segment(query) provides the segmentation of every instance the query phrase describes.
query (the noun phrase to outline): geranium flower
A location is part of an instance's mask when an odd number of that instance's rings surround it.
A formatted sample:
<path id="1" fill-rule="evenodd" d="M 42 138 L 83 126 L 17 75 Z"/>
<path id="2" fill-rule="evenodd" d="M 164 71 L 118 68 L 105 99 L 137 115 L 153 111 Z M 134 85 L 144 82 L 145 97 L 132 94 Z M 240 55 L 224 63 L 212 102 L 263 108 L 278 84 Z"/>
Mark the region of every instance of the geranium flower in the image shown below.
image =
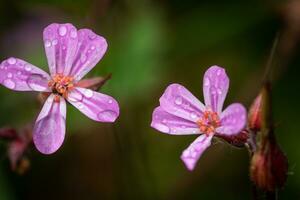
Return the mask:
<path id="1" fill-rule="evenodd" d="M 40 152 L 46 154 L 54 153 L 62 145 L 65 135 L 66 107 L 66 100 L 88 117 L 96 121 L 103 122 L 114 122 L 119 114 L 119 107 L 117 101 L 113 98 L 107 95 L 96 92 L 86 88 L 81 87 L 77 84 L 98 62 L 103 56 L 107 48 L 107 43 L 105 39 L 88 29 L 82 29 L 78 30 L 71 24 L 60 24 L 54 23 L 45 28 L 43 34 L 44 45 L 50 71 L 50 75 L 37 67 L 23 60 L 12 57 L 2 62 L 0 66 L 0 83 L 11 90 L 20 91 L 31 91 L 46 92 L 50 94 L 45 103 L 36 121 L 33 132 L 33 140 L 35 145 Z"/>
<path id="2" fill-rule="evenodd" d="M 173 84 L 169 85 L 160 99 L 160 105 L 153 111 L 151 126 L 161 132 L 173 135 L 178 135 L 201 134 L 187 149 L 183 151 L 181 158 L 189 170 L 193 170 L 198 160 L 204 151 L 211 145 L 211 141 L 214 136 L 232 136 L 238 134 L 244 127 L 246 123 L 246 110 L 243 105 L 236 103 L 229 105 L 223 112 L 222 109 L 223 105 L 229 86 L 229 80 L 225 71 L 223 68 L 216 66 L 212 66 L 205 73 L 203 81 L 203 89 L 205 105 L 204 105 L 186 89 L 186 88 L 179 84 Z"/>

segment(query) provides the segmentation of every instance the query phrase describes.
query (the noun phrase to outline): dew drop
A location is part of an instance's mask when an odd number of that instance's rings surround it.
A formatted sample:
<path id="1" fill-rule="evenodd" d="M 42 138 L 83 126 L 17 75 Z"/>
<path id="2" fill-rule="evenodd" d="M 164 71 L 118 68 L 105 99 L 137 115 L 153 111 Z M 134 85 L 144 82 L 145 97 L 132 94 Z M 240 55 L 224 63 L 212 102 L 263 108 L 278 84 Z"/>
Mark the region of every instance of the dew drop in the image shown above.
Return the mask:
<path id="1" fill-rule="evenodd" d="M 17 74 L 20 75 L 23 73 L 20 71 L 18 71 Z"/>
<path id="2" fill-rule="evenodd" d="M 70 33 L 70 37 L 72 38 L 76 38 L 77 36 L 77 31 L 76 30 L 72 30 Z"/>
<path id="3" fill-rule="evenodd" d="M 91 50 L 94 50 L 95 48 L 95 46 L 93 44 L 91 47 Z"/>
<path id="4" fill-rule="evenodd" d="M 25 64 L 25 70 L 27 71 L 31 71 L 32 70 L 31 66 L 27 64 L 26 66 Z"/>
<path id="5" fill-rule="evenodd" d="M 191 118 L 194 119 L 198 116 L 197 115 L 195 112 L 192 112 L 190 115 Z"/>
<path id="6" fill-rule="evenodd" d="M 155 128 L 160 131 L 165 133 L 169 133 L 170 132 L 170 128 L 167 126 L 163 124 L 157 123 L 154 125 Z"/>
<path id="7" fill-rule="evenodd" d="M 7 76 L 7 78 L 12 78 L 13 76 L 13 74 L 12 73 L 8 73 Z"/>
<path id="8" fill-rule="evenodd" d="M 117 117 L 118 116 L 116 112 L 109 110 L 105 110 L 101 112 L 99 112 L 97 116 L 99 120 L 106 122 L 111 122 L 115 121 L 115 120 Z"/>
<path id="9" fill-rule="evenodd" d="M 51 42 L 48 40 L 46 40 L 44 44 L 46 48 L 47 46 L 47 48 L 51 46 Z"/>
<path id="10" fill-rule="evenodd" d="M 47 88 L 47 84 L 44 80 L 43 82 L 44 77 L 42 75 L 36 74 L 32 74 L 32 76 L 31 74 L 27 80 L 27 83 L 29 87 L 35 91 L 45 91 Z"/>
<path id="11" fill-rule="evenodd" d="M 63 44 L 62 49 L 65 50 L 66 48 L 65 44 L 64 46 Z"/>
<path id="12" fill-rule="evenodd" d="M 93 91 L 89 89 L 86 89 L 84 92 L 85 97 L 90 98 L 94 95 Z"/>
<path id="13" fill-rule="evenodd" d="M 108 102 L 110 104 L 114 103 L 112 102 L 114 101 L 110 99 Z"/>
<path id="14" fill-rule="evenodd" d="M 167 121 L 168 120 L 164 119 L 163 118 L 162 123 L 166 124 L 164 123 L 167 123 Z"/>
<path id="15" fill-rule="evenodd" d="M 83 64 L 86 60 L 88 58 L 83 54 L 82 54 L 80 59 Z"/>
<path id="16" fill-rule="evenodd" d="M 175 100 L 175 104 L 180 105 L 181 105 L 183 101 L 182 98 L 183 97 L 178 96 Z"/>
<path id="17" fill-rule="evenodd" d="M 3 83 L 4 85 L 5 86 L 10 89 L 14 89 L 16 85 L 15 82 L 14 82 L 10 79 L 6 79 L 6 81 L 5 79 Z"/>
<path id="18" fill-rule="evenodd" d="M 68 99 L 69 101 L 76 102 L 82 101 L 83 97 L 83 95 L 81 93 L 77 92 L 71 92 L 70 94 L 69 92 Z"/>
<path id="19" fill-rule="evenodd" d="M 16 59 L 14 58 L 9 58 L 8 61 L 9 64 L 12 65 L 16 63 Z"/>
<path id="20" fill-rule="evenodd" d="M 77 105 L 79 109 L 81 109 L 85 106 L 81 103 L 78 103 Z"/>
<path id="21" fill-rule="evenodd" d="M 221 69 L 218 69 L 217 72 L 217 76 L 220 76 L 221 74 Z"/>
<path id="22" fill-rule="evenodd" d="M 58 44 L 58 40 L 56 39 L 55 38 L 52 42 L 53 47 L 54 46 Z"/>
<path id="23" fill-rule="evenodd" d="M 204 84 L 205 86 L 209 86 L 210 84 L 209 78 L 205 78 Z"/>
<path id="24" fill-rule="evenodd" d="M 61 36 L 65 36 L 67 32 L 67 28 L 65 26 L 61 26 L 59 29 L 59 35 Z"/>
<path id="25" fill-rule="evenodd" d="M 218 94 L 220 94 L 221 96 L 222 93 L 223 92 L 219 89 L 217 89 Z"/>

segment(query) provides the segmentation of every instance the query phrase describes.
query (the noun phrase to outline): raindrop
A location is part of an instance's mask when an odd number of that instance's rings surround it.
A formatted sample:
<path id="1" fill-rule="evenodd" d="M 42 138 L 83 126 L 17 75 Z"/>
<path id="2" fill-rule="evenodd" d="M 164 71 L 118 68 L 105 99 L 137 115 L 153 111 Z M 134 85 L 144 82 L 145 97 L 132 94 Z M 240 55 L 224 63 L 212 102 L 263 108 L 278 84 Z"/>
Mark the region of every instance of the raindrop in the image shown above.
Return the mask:
<path id="1" fill-rule="evenodd" d="M 78 103 L 77 105 L 79 109 L 81 109 L 85 106 L 81 103 Z"/>
<path id="2" fill-rule="evenodd" d="M 45 78 L 41 75 L 37 74 L 32 74 L 32 76 L 31 74 L 27 80 L 28 86 L 35 91 L 45 91 L 47 89 L 47 85 L 46 81 L 42 80 Z"/>
<path id="3" fill-rule="evenodd" d="M 8 78 L 12 78 L 13 77 L 12 73 L 8 73 L 7 76 Z"/>
<path id="4" fill-rule="evenodd" d="M 62 36 L 66 35 L 67 31 L 67 28 L 65 26 L 61 26 L 59 29 L 59 35 Z"/>
<path id="5" fill-rule="evenodd" d="M 164 119 L 163 118 L 162 123 L 166 124 L 164 123 L 167 123 L 167 121 L 168 120 Z"/>
<path id="6" fill-rule="evenodd" d="M 26 72 L 27 71 L 31 71 L 32 69 L 30 65 L 26 64 L 25 67 Z"/>
<path id="7" fill-rule="evenodd" d="M 16 85 L 15 82 L 14 83 L 11 79 L 7 79 L 3 82 L 4 86 L 5 86 L 10 89 L 14 89 Z"/>
<path id="8" fill-rule="evenodd" d="M 12 65 L 16 63 L 16 59 L 14 58 L 9 58 L 8 61 L 9 64 Z"/>
<path id="9" fill-rule="evenodd" d="M 110 104 L 114 103 L 112 102 L 114 101 L 110 99 L 108 102 Z"/>
<path id="10" fill-rule="evenodd" d="M 101 112 L 99 112 L 97 116 L 99 120 L 103 121 L 110 122 L 114 121 L 117 117 L 118 116 L 116 112 L 109 110 L 105 110 Z"/>
<path id="11" fill-rule="evenodd" d="M 91 50 L 94 50 L 95 48 L 95 46 L 93 44 L 91 47 Z"/>
<path id="12" fill-rule="evenodd" d="M 58 44 L 58 40 L 56 39 L 55 38 L 52 42 L 53 47 L 54 46 Z"/>
<path id="13" fill-rule="evenodd" d="M 83 64 L 86 60 L 88 58 L 83 54 L 82 54 L 80 59 Z"/>
<path id="14" fill-rule="evenodd" d="M 86 89 L 84 92 L 85 97 L 90 98 L 93 96 L 93 91 L 89 89 Z"/>
<path id="15" fill-rule="evenodd" d="M 51 42 L 48 40 L 46 40 L 44 44 L 45 44 L 45 48 L 46 46 L 47 48 L 51 46 Z"/>
<path id="16" fill-rule="evenodd" d="M 209 86 L 210 84 L 209 78 L 205 78 L 204 84 L 205 86 Z"/>
<path id="17" fill-rule="evenodd" d="M 76 38 L 77 36 L 77 31 L 76 30 L 72 30 L 70 34 L 71 39 L 72 38 Z"/>
<path id="18" fill-rule="evenodd" d="M 68 99 L 69 101 L 76 102 L 82 101 L 83 97 L 83 95 L 81 93 L 77 92 L 71 92 L 70 94 L 69 92 Z"/>
<path id="19" fill-rule="evenodd" d="M 217 75 L 220 76 L 221 74 L 221 69 L 218 69 L 217 71 Z"/>
<path id="20" fill-rule="evenodd" d="M 220 94 L 221 96 L 222 93 L 223 92 L 219 89 L 217 89 L 218 94 Z"/>
<path id="21" fill-rule="evenodd" d="M 192 112 L 190 115 L 191 118 L 194 119 L 198 116 L 197 115 L 195 112 Z"/>
<path id="22" fill-rule="evenodd" d="M 169 133 L 170 132 L 170 128 L 168 126 L 158 123 L 157 123 L 153 126 L 160 131 L 165 133 Z"/>
<path id="23" fill-rule="evenodd" d="M 182 98 L 183 97 L 178 96 L 175 100 L 175 104 L 180 105 L 181 105 L 183 101 Z"/>

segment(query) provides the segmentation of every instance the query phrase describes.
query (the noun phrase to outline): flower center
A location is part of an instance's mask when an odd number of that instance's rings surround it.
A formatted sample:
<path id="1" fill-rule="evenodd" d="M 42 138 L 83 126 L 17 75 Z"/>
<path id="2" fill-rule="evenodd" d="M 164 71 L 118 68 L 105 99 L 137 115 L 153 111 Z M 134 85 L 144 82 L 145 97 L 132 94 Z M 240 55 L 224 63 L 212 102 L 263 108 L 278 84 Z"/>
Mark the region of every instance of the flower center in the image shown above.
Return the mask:
<path id="1" fill-rule="evenodd" d="M 65 76 L 61 74 L 57 74 L 52 77 L 52 78 L 53 79 L 48 82 L 48 86 L 52 89 L 52 93 L 56 94 L 55 100 L 58 101 L 59 101 L 59 96 L 64 96 L 62 97 L 67 98 L 68 94 L 68 92 L 74 88 L 74 82 L 73 84 L 74 78 L 71 76 Z"/>
<path id="2" fill-rule="evenodd" d="M 210 110 L 206 110 L 203 114 L 203 115 L 197 122 L 197 123 L 199 127 L 200 131 L 207 135 L 216 133 L 215 132 L 215 129 L 221 125 L 221 123 L 219 117 L 217 113 Z"/>

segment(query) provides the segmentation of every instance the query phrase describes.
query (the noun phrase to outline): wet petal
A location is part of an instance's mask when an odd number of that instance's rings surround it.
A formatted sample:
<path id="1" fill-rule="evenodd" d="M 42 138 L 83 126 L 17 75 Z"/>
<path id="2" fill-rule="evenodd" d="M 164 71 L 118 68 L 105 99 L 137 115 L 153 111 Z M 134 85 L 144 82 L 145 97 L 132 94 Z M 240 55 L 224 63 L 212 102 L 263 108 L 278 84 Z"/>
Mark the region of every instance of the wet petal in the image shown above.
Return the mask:
<path id="1" fill-rule="evenodd" d="M 119 115 L 119 107 L 117 102 L 114 98 L 104 94 L 93 91 L 89 89 L 81 88 L 77 87 L 69 93 L 68 96 L 67 100 L 84 114 L 88 117 L 96 121 L 105 122 L 114 122 L 117 118 Z"/>
<path id="2" fill-rule="evenodd" d="M 152 121 L 151 126 L 161 132 L 170 134 L 175 135 L 182 135 L 197 134 L 201 133 L 196 123 L 189 121 L 166 112 L 161 107 L 157 107 L 154 111 L 152 117 Z"/>
<path id="3" fill-rule="evenodd" d="M 106 40 L 102 37 L 96 34 L 92 31 L 88 29 L 82 29 L 78 31 L 78 44 L 75 58 L 73 63 L 72 68 L 70 75 L 74 76 L 76 80 L 79 80 L 84 76 L 98 63 L 105 53 L 107 48 L 107 44 Z"/>
<path id="4" fill-rule="evenodd" d="M 186 167 L 191 171 L 193 170 L 197 162 L 201 156 L 204 151 L 211 145 L 212 135 L 208 136 L 204 134 L 200 136 L 185 150 L 184 150 L 181 156 L 181 158 L 183 161 Z"/>
<path id="5" fill-rule="evenodd" d="M 211 66 L 205 73 L 203 81 L 203 90 L 205 102 L 206 106 L 210 107 L 212 110 L 220 114 L 222 110 L 223 104 L 226 97 L 229 86 L 229 79 L 224 69 L 220 67 L 216 66 Z"/>
<path id="6" fill-rule="evenodd" d="M 216 132 L 221 135 L 233 135 L 237 134 L 245 127 L 246 123 L 246 118 L 247 112 L 244 106 L 238 103 L 234 103 L 227 107 L 221 114 L 220 118 L 221 122 L 221 126 L 216 129 Z"/>
<path id="7" fill-rule="evenodd" d="M 63 97 L 60 97 L 60 102 L 54 101 L 55 94 L 51 94 L 48 98 L 43 107 L 36 121 L 35 126 L 33 132 L 33 140 L 36 147 L 41 153 L 45 154 L 49 154 L 53 153 L 59 149 L 62 144 L 64 140 L 65 134 L 66 108 L 66 103 Z"/>
<path id="8" fill-rule="evenodd" d="M 78 39 L 78 35 L 77 30 L 73 25 L 68 23 L 66 24 L 60 24 L 54 23 L 47 26 L 44 30 L 43 35 L 44 41 L 44 45 L 48 62 L 50 73 L 52 75 L 60 73 L 68 76 L 77 50 Z"/>
<path id="9" fill-rule="evenodd" d="M 160 106 L 167 112 L 175 116 L 185 119 L 189 121 L 196 122 L 202 115 L 202 114 L 205 109 L 204 105 L 186 89 L 186 88 L 179 84 L 173 84 L 169 85 L 160 99 Z"/>
<path id="10" fill-rule="evenodd" d="M 20 59 L 15 58 L 11 57 L 11 58 L 5 60 L 1 63 L 0 68 L 0 84 L 12 90 L 21 91 L 34 91 L 49 92 L 50 90 L 48 87 L 48 81 L 50 80 L 50 76 L 45 72 L 37 67 Z"/>

